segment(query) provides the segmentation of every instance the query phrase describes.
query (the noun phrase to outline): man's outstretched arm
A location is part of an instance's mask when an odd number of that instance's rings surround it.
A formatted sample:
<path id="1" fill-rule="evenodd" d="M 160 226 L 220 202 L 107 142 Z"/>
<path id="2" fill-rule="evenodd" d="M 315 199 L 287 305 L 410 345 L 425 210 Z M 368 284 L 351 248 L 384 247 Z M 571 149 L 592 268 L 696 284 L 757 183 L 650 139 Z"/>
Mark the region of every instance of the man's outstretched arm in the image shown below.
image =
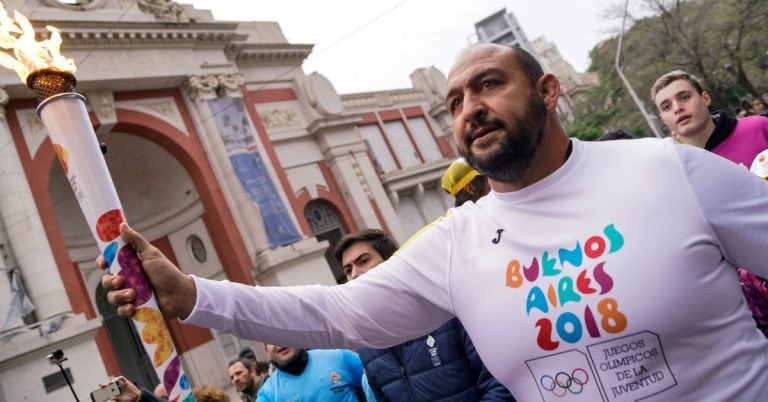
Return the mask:
<path id="1" fill-rule="evenodd" d="M 423 334 L 451 317 L 445 284 L 436 282 L 447 276 L 443 273 L 429 273 L 428 269 L 416 271 L 401 259 L 396 257 L 387 262 L 388 268 L 374 271 L 351 283 L 341 286 L 256 287 L 224 281 L 214 281 L 185 275 L 138 233 L 123 226 L 124 239 L 136 248 L 158 299 L 158 303 L 166 318 L 183 318 L 185 323 L 232 333 L 240 337 L 295 347 L 349 348 L 390 346 Z M 129 289 L 121 289 L 123 282 L 121 278 L 105 274 L 102 284 L 108 291 L 108 302 L 118 305 L 118 314 L 129 317 L 135 310 L 135 293 Z M 102 258 L 96 261 L 103 267 Z"/>

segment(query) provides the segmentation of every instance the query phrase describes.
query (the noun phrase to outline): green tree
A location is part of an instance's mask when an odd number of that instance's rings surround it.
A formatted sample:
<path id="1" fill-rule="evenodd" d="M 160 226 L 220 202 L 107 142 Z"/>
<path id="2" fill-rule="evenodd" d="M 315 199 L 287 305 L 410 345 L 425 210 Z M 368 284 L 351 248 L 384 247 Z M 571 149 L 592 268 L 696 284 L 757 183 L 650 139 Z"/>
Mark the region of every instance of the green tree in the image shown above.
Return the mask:
<path id="1" fill-rule="evenodd" d="M 637 20 L 625 34 L 622 52 L 622 69 L 650 112 L 656 111 L 648 90 L 659 76 L 674 69 L 684 69 L 700 77 L 713 98 L 713 109 L 724 109 L 730 113 L 734 112 L 741 97 L 748 95 L 755 96 L 768 90 L 768 0 L 644 0 L 651 16 Z M 600 84 L 583 95 L 576 103 L 576 120 L 567 127 L 571 135 L 590 140 L 604 132 L 620 128 L 639 136 L 652 134 L 615 71 L 614 64 L 617 42 L 615 37 L 599 44 L 592 50 L 590 70 L 598 74 Z"/>

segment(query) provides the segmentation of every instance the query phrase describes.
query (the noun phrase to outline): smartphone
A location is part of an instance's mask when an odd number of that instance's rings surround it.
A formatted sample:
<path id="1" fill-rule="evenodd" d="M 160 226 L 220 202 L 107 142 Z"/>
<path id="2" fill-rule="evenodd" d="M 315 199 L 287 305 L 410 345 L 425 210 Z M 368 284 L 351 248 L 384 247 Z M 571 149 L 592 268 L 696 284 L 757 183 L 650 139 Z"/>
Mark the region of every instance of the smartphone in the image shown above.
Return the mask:
<path id="1" fill-rule="evenodd" d="M 90 396 L 92 402 L 104 402 L 116 397 L 122 393 L 122 388 L 119 383 L 115 382 L 111 382 L 105 386 L 91 392 Z"/>

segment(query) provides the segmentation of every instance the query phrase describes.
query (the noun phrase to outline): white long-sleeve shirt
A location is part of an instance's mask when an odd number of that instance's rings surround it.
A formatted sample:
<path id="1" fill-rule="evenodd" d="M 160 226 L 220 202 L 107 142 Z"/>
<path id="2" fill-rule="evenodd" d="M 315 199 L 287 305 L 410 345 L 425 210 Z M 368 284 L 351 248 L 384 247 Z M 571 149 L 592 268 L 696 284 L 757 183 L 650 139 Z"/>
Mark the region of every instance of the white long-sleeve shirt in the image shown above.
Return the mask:
<path id="1" fill-rule="evenodd" d="M 652 140 L 583 143 L 575 140 L 572 154 L 563 166 L 548 177 L 517 192 L 491 194 L 478 202 L 455 209 L 413 237 L 395 256 L 361 278 L 343 286 L 255 287 L 195 278 L 198 300 L 186 323 L 232 332 L 239 336 L 284 345 L 308 347 L 386 347 L 424 334 L 454 315 L 461 319 L 489 371 L 521 401 L 670 400 L 766 400 L 768 380 L 768 341 L 759 333 L 746 307 L 733 266 L 747 267 L 763 277 L 768 274 L 768 184 L 731 162 L 692 147 Z"/>

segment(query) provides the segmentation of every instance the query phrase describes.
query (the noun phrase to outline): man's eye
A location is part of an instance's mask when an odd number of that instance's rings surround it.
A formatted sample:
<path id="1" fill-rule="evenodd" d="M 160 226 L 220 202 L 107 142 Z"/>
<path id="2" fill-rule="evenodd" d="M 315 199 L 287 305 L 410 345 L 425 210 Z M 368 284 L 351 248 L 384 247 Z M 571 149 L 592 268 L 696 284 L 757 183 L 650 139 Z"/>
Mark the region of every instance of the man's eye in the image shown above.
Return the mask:
<path id="1" fill-rule="evenodd" d="M 490 81 L 484 81 L 480 84 L 483 89 L 487 89 L 492 88 L 496 85 L 494 81 Z"/>
<path id="2" fill-rule="evenodd" d="M 460 98 L 456 98 L 452 100 L 449 105 L 449 110 L 452 112 L 454 112 L 460 108 L 462 103 L 462 99 Z"/>

